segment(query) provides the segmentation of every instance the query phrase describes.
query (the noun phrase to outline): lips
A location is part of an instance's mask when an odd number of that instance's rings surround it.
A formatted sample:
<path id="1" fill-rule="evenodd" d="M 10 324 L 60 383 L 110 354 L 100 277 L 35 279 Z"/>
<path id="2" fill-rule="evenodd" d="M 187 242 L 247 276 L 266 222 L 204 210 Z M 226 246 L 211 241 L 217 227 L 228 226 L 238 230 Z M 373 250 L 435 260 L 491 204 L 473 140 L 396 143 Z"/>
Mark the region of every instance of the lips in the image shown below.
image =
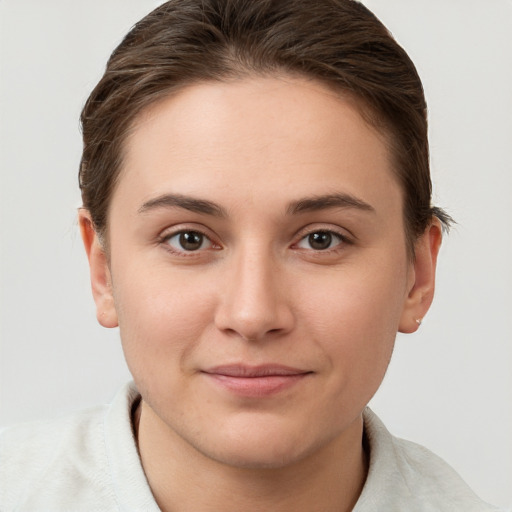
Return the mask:
<path id="1" fill-rule="evenodd" d="M 241 396 L 257 398 L 276 394 L 288 389 L 298 384 L 313 372 L 287 366 L 271 364 L 269 365 L 252 366 L 242 365 L 231 365 L 219 366 L 205 370 L 202 372 L 214 385 L 231 393 Z"/>

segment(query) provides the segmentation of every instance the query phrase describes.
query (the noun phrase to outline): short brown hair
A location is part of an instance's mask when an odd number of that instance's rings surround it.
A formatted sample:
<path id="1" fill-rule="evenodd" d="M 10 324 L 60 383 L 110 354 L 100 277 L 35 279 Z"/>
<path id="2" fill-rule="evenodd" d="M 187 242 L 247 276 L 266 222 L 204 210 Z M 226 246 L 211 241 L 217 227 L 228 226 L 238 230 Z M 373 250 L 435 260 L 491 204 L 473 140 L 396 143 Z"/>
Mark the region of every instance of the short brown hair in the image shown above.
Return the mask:
<path id="1" fill-rule="evenodd" d="M 288 73 L 309 77 L 356 98 L 366 120 L 387 134 L 395 172 L 404 194 L 404 218 L 408 247 L 414 255 L 414 243 L 436 215 L 447 227 L 451 219 L 443 211 L 431 205 L 432 186 L 430 177 L 426 106 L 422 85 L 414 64 L 380 21 L 363 5 L 354 0 L 169 0 L 137 23 L 111 55 L 104 74 L 85 104 L 81 117 L 84 145 L 79 177 L 84 207 L 89 209 L 96 231 L 105 236 L 109 203 L 122 166 L 122 148 L 128 129 L 142 110 L 157 100 L 187 85 L 202 81 L 222 81 L 246 75 Z"/>

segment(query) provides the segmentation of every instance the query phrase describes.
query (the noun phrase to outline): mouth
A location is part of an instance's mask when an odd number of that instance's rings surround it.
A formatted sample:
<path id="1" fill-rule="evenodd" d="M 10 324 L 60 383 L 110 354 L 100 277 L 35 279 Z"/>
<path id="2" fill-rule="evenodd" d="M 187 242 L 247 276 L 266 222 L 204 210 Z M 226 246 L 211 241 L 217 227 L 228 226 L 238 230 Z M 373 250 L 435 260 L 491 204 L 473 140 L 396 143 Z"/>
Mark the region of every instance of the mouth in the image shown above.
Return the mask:
<path id="1" fill-rule="evenodd" d="M 313 372 L 287 366 L 271 364 L 269 365 L 251 366 L 245 365 L 229 365 L 214 367 L 201 372 L 215 385 L 229 392 L 240 396 L 257 398 L 276 394 L 298 384 L 303 380 L 313 373 Z"/>

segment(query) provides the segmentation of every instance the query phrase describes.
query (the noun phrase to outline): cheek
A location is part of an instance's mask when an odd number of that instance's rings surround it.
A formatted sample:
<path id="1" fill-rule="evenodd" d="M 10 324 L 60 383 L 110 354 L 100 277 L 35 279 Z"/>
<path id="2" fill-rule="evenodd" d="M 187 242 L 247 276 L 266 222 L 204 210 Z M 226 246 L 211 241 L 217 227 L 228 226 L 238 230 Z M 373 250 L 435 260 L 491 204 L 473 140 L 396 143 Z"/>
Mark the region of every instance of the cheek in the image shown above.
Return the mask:
<path id="1" fill-rule="evenodd" d="M 195 348 L 212 316 L 213 302 L 211 293 L 192 283 L 186 277 L 172 273 L 167 269 L 154 268 L 149 272 L 130 271 L 117 281 L 114 296 L 124 353 L 128 364 L 135 378 L 140 374 L 154 375 L 174 369 L 182 369 L 187 357 Z"/>
<path id="2" fill-rule="evenodd" d="M 371 332 L 379 333 L 388 332 L 396 334 L 405 298 L 407 267 L 391 261 L 387 265 L 381 258 L 380 265 L 373 261 L 365 261 L 352 268 L 329 275 L 319 280 L 312 279 L 303 290 L 297 290 L 296 295 L 301 298 L 304 315 L 316 320 L 318 329 L 335 332 L 339 332 L 341 338 L 360 338 Z"/>
<path id="3" fill-rule="evenodd" d="M 375 392 L 384 375 L 390 360 L 405 298 L 405 266 L 394 265 L 390 268 L 373 264 L 367 267 L 370 271 L 348 273 L 331 280 L 330 285 L 322 294 L 316 286 L 317 293 L 298 295 L 309 299 L 303 316 L 313 319 L 309 325 L 314 327 L 316 342 L 327 356 L 332 367 L 339 369 L 331 374 L 362 389 L 366 388 L 370 396 Z"/>

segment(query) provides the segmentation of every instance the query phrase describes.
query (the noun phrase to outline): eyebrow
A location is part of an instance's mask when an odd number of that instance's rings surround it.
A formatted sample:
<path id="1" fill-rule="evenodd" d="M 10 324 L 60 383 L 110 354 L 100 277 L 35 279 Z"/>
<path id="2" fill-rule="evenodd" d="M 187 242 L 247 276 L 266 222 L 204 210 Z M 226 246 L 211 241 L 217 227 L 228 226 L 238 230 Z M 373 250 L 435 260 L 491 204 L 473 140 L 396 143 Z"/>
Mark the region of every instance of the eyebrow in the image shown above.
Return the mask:
<path id="1" fill-rule="evenodd" d="M 371 205 L 360 199 L 352 195 L 344 193 L 338 193 L 325 195 L 308 197 L 289 203 L 286 212 L 291 215 L 295 215 L 303 213 L 316 211 L 333 208 L 347 208 L 376 213 L 375 210 Z M 182 208 L 196 213 L 209 215 L 224 218 L 228 216 L 226 210 L 217 204 L 210 201 L 179 194 L 165 194 L 147 201 L 138 209 L 138 213 L 145 213 L 149 211 L 164 208 Z"/>
<path id="2" fill-rule="evenodd" d="M 220 206 L 213 202 L 179 194 L 164 194 L 146 202 L 138 209 L 138 213 L 145 213 L 152 210 L 164 208 L 182 208 L 197 213 L 209 215 L 217 217 L 227 217 L 226 211 Z"/>
<path id="3" fill-rule="evenodd" d="M 291 203 L 287 206 L 287 213 L 293 215 L 302 213 L 311 212 L 327 209 L 334 208 L 354 209 L 367 212 L 375 213 L 375 209 L 371 205 L 360 199 L 352 195 L 344 193 L 335 193 L 337 194 L 332 194 L 317 196 L 307 197 Z"/>

